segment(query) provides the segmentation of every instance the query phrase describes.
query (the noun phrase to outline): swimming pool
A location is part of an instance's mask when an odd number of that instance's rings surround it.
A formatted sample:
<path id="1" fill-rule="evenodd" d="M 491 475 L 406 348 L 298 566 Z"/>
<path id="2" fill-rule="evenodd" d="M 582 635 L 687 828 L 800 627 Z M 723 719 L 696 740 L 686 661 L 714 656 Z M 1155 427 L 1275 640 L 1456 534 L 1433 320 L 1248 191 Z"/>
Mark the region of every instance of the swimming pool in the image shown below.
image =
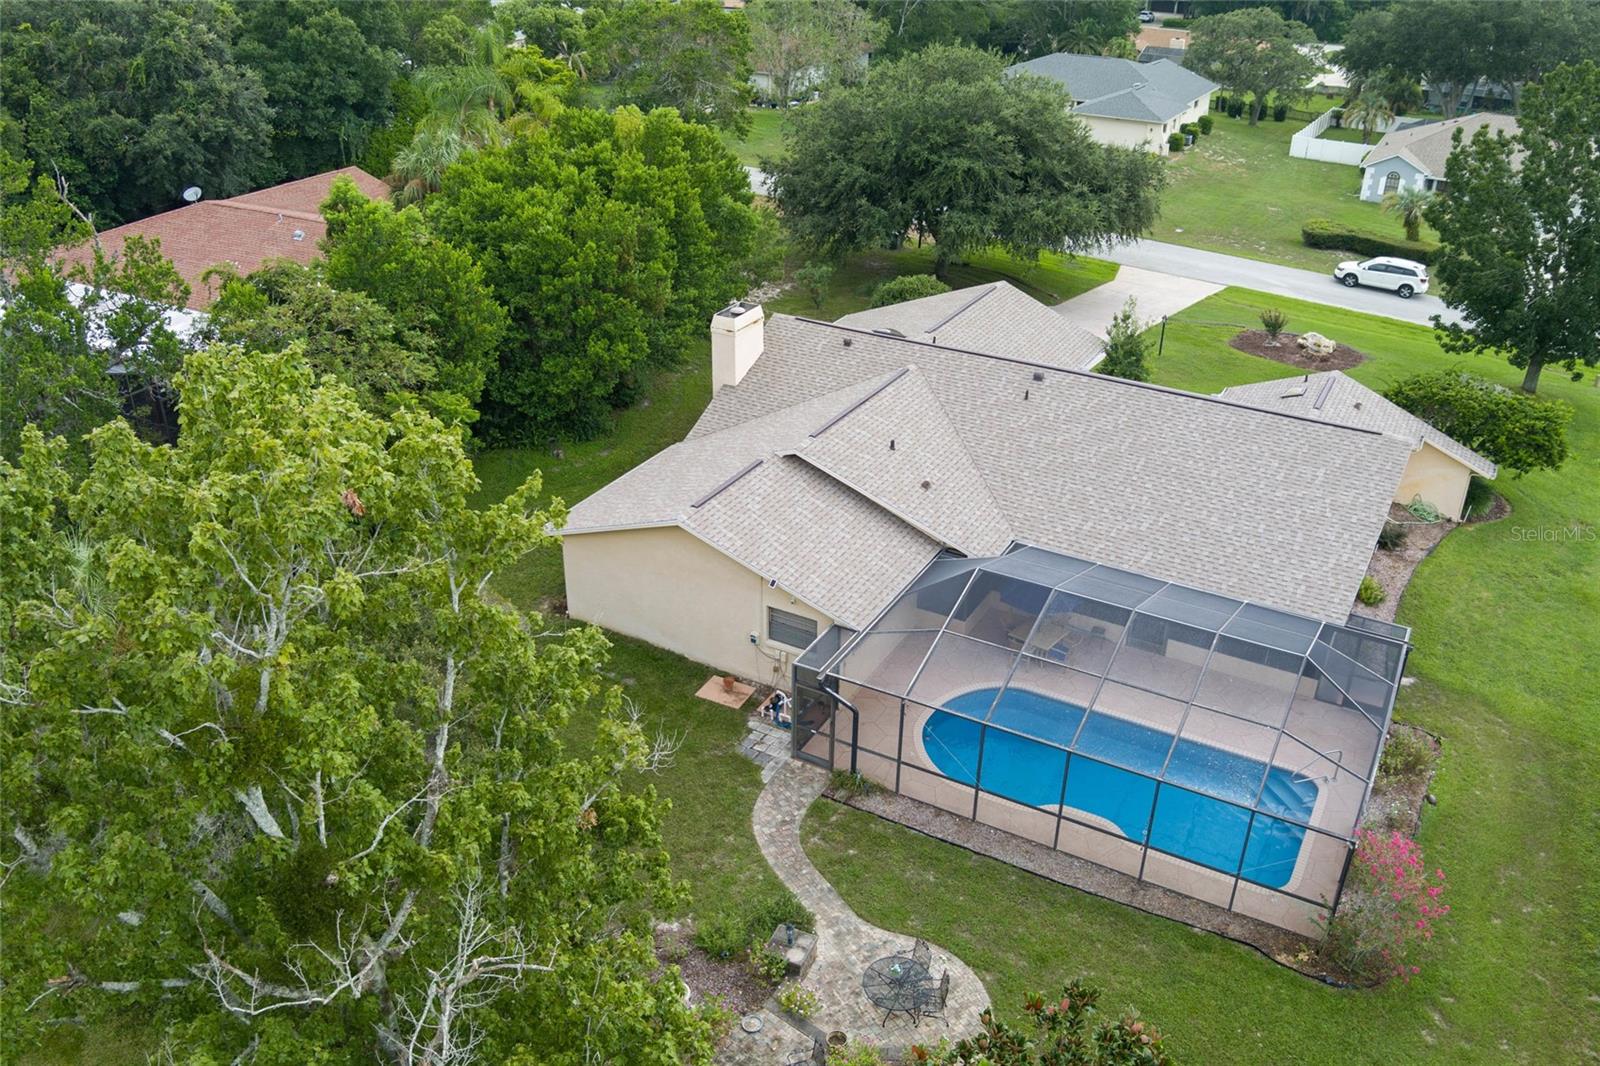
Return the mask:
<path id="1" fill-rule="evenodd" d="M 1249 811 L 1224 800 L 1253 805 L 1266 763 L 1188 739 L 1179 739 L 1168 763 L 1171 734 L 1021 689 L 1009 688 L 990 713 L 998 688 L 982 688 L 944 701 L 951 712 L 936 709 L 922 727 L 924 749 L 940 772 L 967 785 L 976 784 L 982 725 L 962 715 L 972 715 L 1021 734 L 991 730 L 982 754 L 982 789 L 1026 805 L 1054 810 L 1060 803 L 1112 823 L 1129 839 L 1144 843 L 1148 824 L 1150 846 L 1279 889 L 1291 879 L 1306 829 L 1269 815 L 1308 821 L 1318 796 L 1318 785 L 1275 766 L 1268 773 L 1253 827 Z M 1028 737 L 1068 746 L 1077 735 L 1080 758 L 1074 757 L 1062 792 L 1068 753 Z M 1128 770 L 1158 774 L 1166 761 L 1167 774 L 1157 799 L 1157 782 Z"/>

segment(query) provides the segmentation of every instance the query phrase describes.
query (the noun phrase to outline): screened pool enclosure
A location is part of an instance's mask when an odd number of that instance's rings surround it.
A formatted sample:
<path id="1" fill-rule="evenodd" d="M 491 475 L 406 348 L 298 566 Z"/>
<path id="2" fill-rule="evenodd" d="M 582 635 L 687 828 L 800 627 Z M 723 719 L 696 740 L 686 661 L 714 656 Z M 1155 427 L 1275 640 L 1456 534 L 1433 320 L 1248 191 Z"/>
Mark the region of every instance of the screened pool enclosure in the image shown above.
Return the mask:
<path id="1" fill-rule="evenodd" d="M 796 753 L 812 761 L 856 772 L 891 790 L 1219 906 L 1312 936 L 1340 893 L 1407 653 L 1408 629 L 1354 616 L 1343 624 L 1327 623 L 1022 545 L 997 558 L 938 558 L 862 633 L 831 629 L 796 662 Z"/>

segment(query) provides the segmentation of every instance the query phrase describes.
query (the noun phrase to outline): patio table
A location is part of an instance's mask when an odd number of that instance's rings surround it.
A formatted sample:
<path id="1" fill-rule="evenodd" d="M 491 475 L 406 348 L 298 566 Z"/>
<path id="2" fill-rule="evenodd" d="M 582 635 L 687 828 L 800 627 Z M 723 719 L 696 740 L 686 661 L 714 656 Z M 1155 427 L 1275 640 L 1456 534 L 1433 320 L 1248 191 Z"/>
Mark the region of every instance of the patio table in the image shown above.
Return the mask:
<path id="1" fill-rule="evenodd" d="M 862 987 L 869 1001 L 876 1007 L 885 1011 L 883 1025 L 893 1014 L 903 1012 L 915 1020 L 918 992 L 930 983 L 931 975 L 927 967 L 907 956 L 896 955 L 879 959 L 871 963 L 863 976 Z"/>

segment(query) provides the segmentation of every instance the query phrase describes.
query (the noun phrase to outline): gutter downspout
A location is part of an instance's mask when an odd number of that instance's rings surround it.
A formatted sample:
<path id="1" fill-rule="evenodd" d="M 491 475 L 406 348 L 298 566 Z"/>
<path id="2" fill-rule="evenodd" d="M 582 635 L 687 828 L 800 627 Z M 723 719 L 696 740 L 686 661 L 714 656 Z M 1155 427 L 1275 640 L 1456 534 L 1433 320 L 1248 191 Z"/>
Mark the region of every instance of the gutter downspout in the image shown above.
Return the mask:
<path id="1" fill-rule="evenodd" d="M 850 770 L 852 774 L 857 773 L 857 759 L 859 728 L 859 710 L 855 705 L 831 688 L 819 677 L 818 684 L 821 689 L 849 709 L 852 715 Z"/>

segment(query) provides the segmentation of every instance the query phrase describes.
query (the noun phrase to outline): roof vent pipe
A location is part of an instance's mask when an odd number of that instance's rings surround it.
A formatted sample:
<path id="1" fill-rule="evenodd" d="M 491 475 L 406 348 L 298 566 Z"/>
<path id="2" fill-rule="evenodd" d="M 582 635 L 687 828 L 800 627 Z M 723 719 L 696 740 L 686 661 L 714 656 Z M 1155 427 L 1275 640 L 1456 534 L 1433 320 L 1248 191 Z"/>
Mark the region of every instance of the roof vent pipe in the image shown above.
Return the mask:
<path id="1" fill-rule="evenodd" d="M 889 441 L 889 451 L 896 451 L 896 444 L 895 439 L 891 438 Z"/>

